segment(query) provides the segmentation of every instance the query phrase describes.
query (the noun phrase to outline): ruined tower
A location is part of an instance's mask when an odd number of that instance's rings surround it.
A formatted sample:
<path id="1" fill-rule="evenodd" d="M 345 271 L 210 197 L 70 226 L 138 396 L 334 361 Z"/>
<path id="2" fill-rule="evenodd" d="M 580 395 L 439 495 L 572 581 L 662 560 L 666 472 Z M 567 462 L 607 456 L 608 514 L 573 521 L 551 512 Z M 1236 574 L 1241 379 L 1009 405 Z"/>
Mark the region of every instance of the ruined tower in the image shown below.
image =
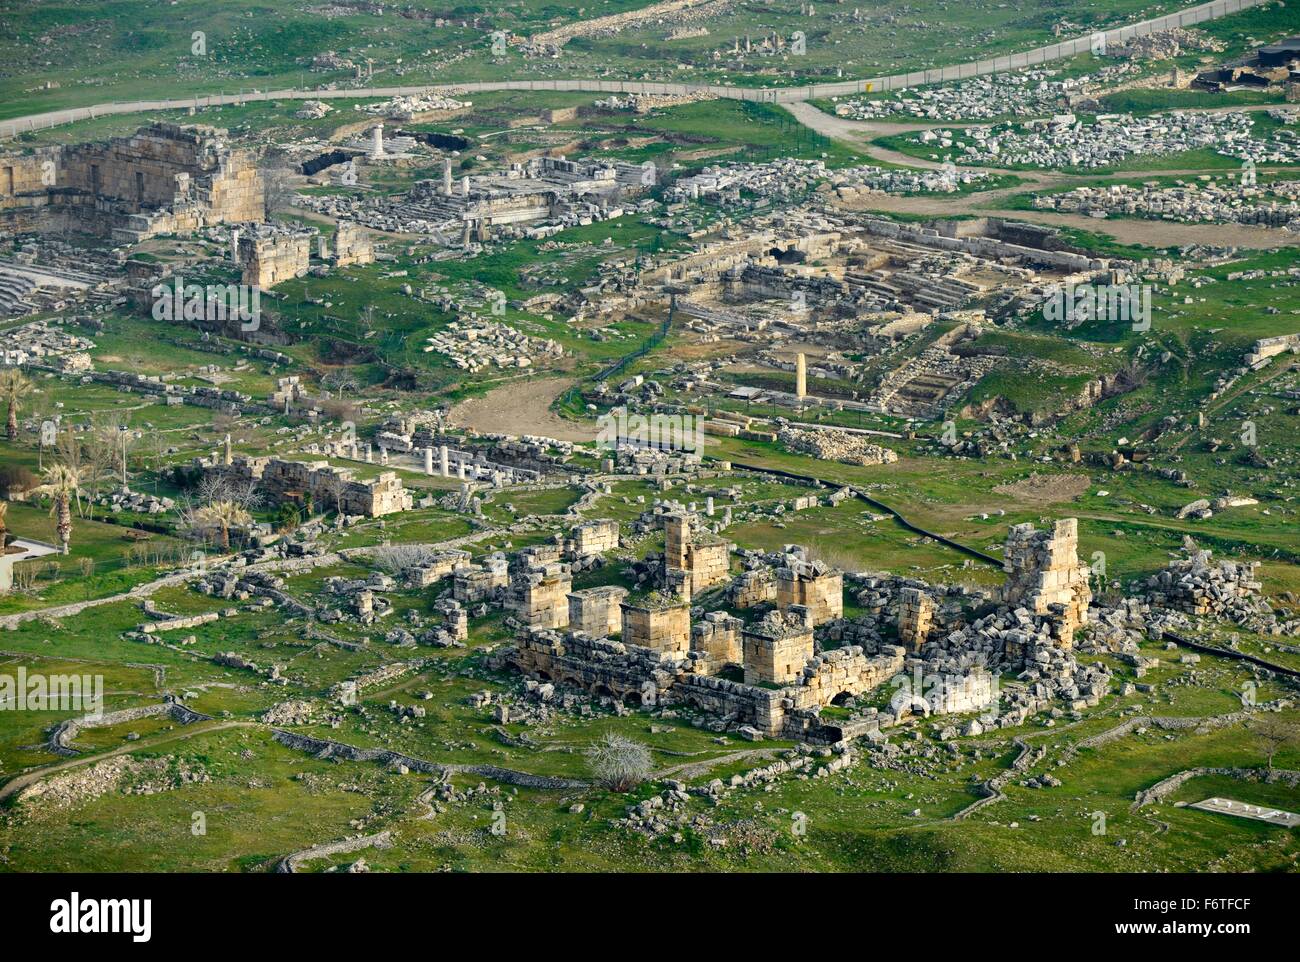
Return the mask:
<path id="1" fill-rule="evenodd" d="M 1009 529 L 1004 552 L 1004 570 L 1008 576 L 1001 593 L 1003 602 L 1014 607 L 1022 606 L 1036 615 L 1051 615 L 1055 617 L 1054 633 L 1062 647 L 1071 648 L 1074 630 L 1087 623 L 1088 607 L 1092 598 L 1088 580 L 1089 568 L 1080 562 L 1077 555 L 1077 518 L 1059 519 L 1050 531 L 1038 531 L 1029 523 L 1015 525 Z"/>

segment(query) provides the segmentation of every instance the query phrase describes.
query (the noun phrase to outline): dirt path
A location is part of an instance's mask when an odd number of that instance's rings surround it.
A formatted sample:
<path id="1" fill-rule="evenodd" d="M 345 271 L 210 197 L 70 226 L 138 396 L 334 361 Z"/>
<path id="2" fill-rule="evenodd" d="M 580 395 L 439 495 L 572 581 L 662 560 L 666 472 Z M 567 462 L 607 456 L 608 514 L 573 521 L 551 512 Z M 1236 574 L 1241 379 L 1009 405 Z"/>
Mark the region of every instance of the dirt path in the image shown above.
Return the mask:
<path id="1" fill-rule="evenodd" d="M 266 727 L 257 722 L 239 721 L 226 721 L 213 723 L 198 722 L 177 731 L 144 738 L 126 745 L 100 753 L 86 755 L 40 767 L 16 776 L 0 787 L 0 802 L 29 785 L 57 772 L 102 761 L 109 758 L 177 740 L 187 739 L 196 735 L 213 733 L 236 727 L 247 728 Z"/>
<path id="2" fill-rule="evenodd" d="M 550 405 L 573 383 L 567 379 L 550 377 L 531 379 L 498 387 L 483 396 L 461 402 L 451 409 L 451 424 L 471 428 L 480 433 L 494 433 L 516 435 L 530 434 L 577 442 L 594 440 L 597 430 L 592 426 L 564 419 L 550 411 Z"/>
<path id="3" fill-rule="evenodd" d="M 750 749 L 716 756 L 706 760 L 684 763 L 660 770 L 653 774 L 653 778 L 660 779 L 674 777 L 684 781 L 698 777 L 716 766 L 750 758 L 767 758 L 779 753 L 782 749 L 772 748 Z"/>

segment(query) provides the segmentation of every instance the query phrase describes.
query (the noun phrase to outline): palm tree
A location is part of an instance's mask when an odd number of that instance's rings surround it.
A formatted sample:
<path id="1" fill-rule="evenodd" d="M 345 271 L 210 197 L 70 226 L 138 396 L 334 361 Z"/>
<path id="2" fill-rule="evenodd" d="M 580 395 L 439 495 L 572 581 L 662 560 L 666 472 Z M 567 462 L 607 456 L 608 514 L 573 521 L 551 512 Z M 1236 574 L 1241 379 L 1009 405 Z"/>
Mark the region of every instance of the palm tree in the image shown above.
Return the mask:
<path id="1" fill-rule="evenodd" d="M 7 438 L 12 441 L 18 437 L 18 414 L 22 402 L 33 390 L 33 384 L 16 368 L 8 368 L 0 372 L 0 397 L 7 406 Z"/>
<path id="2" fill-rule="evenodd" d="M 251 525 L 253 521 L 251 514 L 236 502 L 228 500 L 213 501 L 196 512 L 196 519 L 202 526 L 220 529 L 220 544 L 223 551 L 228 551 L 230 546 L 229 532 L 232 527 L 245 527 Z"/>
<path id="3" fill-rule="evenodd" d="M 45 482 L 41 489 L 49 492 L 53 498 L 51 516 L 56 518 L 56 527 L 64 555 L 68 555 L 72 525 L 71 502 L 80 494 L 80 471 L 66 464 L 56 462 L 46 469 L 44 476 Z"/>

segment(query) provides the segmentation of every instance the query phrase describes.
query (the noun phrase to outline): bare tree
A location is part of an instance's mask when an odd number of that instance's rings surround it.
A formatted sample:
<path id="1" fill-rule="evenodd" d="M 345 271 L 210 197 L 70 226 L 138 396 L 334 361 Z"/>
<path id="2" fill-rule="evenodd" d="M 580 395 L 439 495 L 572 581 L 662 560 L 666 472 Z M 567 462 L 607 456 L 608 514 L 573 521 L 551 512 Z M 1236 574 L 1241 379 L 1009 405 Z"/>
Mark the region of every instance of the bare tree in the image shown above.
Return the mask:
<path id="1" fill-rule="evenodd" d="M 349 392 L 354 392 L 359 389 L 359 382 L 356 376 L 350 369 L 340 368 L 328 372 L 322 379 L 323 386 L 336 392 L 341 399 Z"/>
<path id="2" fill-rule="evenodd" d="M 121 417 L 115 413 L 92 417 L 90 429 L 85 435 L 82 443 L 83 465 L 82 483 L 88 489 L 91 503 L 98 499 L 101 485 L 107 483 L 110 487 L 121 470 L 125 453 L 123 423 Z"/>
<path id="3" fill-rule="evenodd" d="M 196 487 L 197 501 L 199 508 L 221 501 L 231 501 L 246 510 L 254 510 L 262 504 L 263 496 L 255 479 L 240 479 L 219 473 L 205 474 Z"/>
<path id="4" fill-rule="evenodd" d="M 1269 714 L 1257 716 L 1251 720 L 1248 727 L 1256 739 L 1258 745 L 1265 757 L 1268 771 L 1272 771 L 1275 756 L 1283 749 L 1294 749 L 1300 746 L 1300 729 L 1293 723 L 1277 715 Z"/>
<path id="5" fill-rule="evenodd" d="M 643 744 L 614 733 L 606 733 L 602 739 L 590 747 L 586 753 L 590 770 L 598 783 L 609 790 L 622 793 L 629 791 L 650 776 L 652 764 L 649 748 Z"/>
<path id="6" fill-rule="evenodd" d="M 401 575 L 413 568 L 421 566 L 432 560 L 435 551 L 425 545 L 387 545 L 374 548 L 369 553 L 370 562 L 377 568 L 391 575 Z"/>

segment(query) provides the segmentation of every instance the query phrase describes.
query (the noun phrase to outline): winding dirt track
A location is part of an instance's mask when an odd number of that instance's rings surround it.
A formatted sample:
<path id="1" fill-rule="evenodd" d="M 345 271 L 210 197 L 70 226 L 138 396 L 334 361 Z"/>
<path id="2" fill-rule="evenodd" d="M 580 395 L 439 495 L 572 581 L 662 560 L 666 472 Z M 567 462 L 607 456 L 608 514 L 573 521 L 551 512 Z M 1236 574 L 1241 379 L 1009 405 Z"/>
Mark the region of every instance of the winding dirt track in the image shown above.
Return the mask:
<path id="1" fill-rule="evenodd" d="M 198 722 L 182 729 L 144 738 L 132 743 L 98 753 L 79 756 L 69 760 L 39 767 L 13 777 L 0 788 L 0 802 L 29 785 L 58 772 L 99 762 L 117 756 L 138 751 L 174 741 L 188 739 L 197 735 L 213 733 L 233 728 L 264 728 L 260 723 L 244 721 L 218 721 L 214 722 Z"/>

